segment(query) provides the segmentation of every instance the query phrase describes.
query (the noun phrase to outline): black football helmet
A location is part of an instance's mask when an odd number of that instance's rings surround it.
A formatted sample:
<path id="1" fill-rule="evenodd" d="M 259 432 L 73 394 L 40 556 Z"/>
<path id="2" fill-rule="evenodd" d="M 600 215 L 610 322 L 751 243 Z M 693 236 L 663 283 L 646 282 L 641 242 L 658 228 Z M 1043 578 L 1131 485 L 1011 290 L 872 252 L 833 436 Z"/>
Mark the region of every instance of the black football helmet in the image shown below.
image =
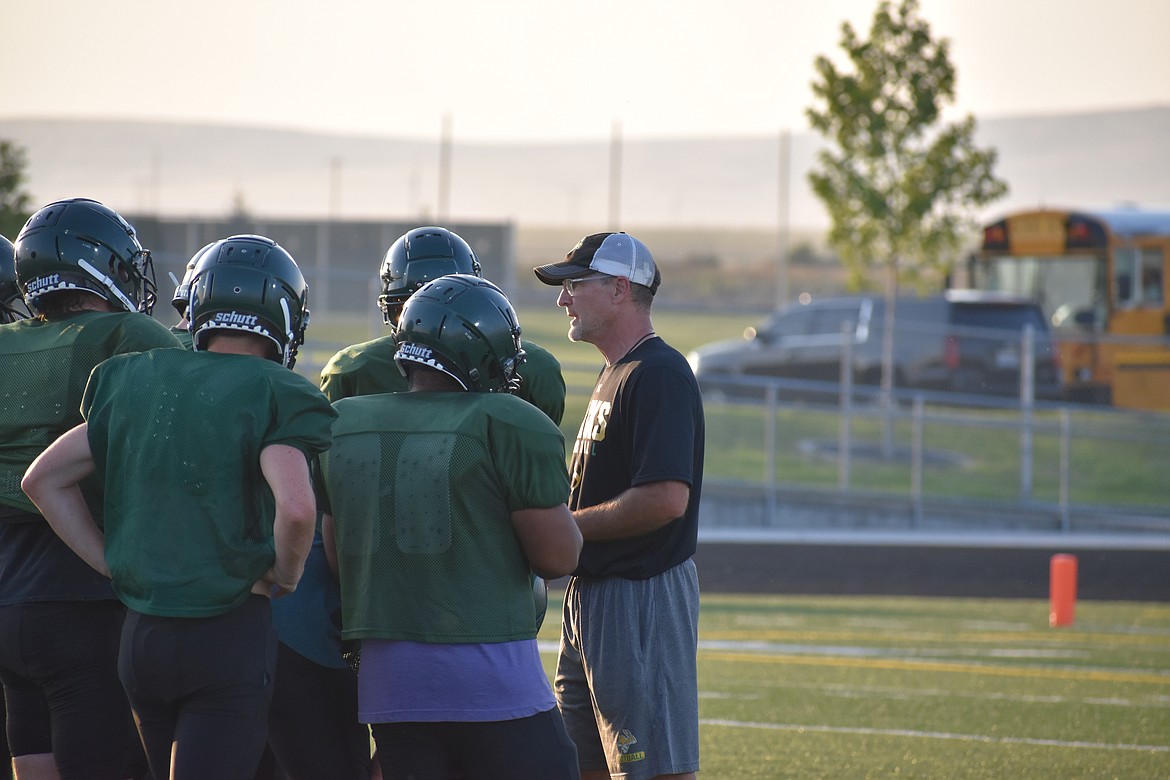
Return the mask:
<path id="1" fill-rule="evenodd" d="M 19 286 L 31 311 L 39 313 L 41 295 L 64 290 L 82 290 L 98 295 L 120 309 L 150 313 L 155 303 L 156 289 L 153 266 L 149 252 L 142 247 L 132 226 L 114 210 L 94 200 L 82 197 L 50 203 L 32 215 L 20 232 L 15 243 L 15 263 Z"/>
<path id="2" fill-rule="evenodd" d="M 394 333 L 396 348 L 395 359 L 401 371 L 405 362 L 421 363 L 449 375 L 470 392 L 512 392 L 519 386 L 517 371 L 525 358 L 520 339 L 521 331 L 514 309 L 502 291 L 489 281 L 469 274 L 454 274 L 428 282 L 406 301 Z"/>
<path id="3" fill-rule="evenodd" d="M 199 252 L 189 285 L 187 312 L 193 347 L 197 351 L 205 350 L 209 335 L 217 329 L 253 332 L 266 337 L 276 345 L 280 363 L 290 368 L 294 365 L 298 347 L 302 344 L 309 319 L 308 287 L 298 266 L 290 254 L 271 239 L 256 235 L 237 235 L 213 243 Z"/>
<path id="4" fill-rule="evenodd" d="M 458 274 L 481 276 L 481 266 L 473 250 L 459 235 L 445 228 L 436 226 L 425 226 L 412 229 L 397 239 L 386 252 L 380 268 L 381 290 L 377 302 L 386 324 L 394 326 L 406 300 L 427 282 L 445 275 Z"/>

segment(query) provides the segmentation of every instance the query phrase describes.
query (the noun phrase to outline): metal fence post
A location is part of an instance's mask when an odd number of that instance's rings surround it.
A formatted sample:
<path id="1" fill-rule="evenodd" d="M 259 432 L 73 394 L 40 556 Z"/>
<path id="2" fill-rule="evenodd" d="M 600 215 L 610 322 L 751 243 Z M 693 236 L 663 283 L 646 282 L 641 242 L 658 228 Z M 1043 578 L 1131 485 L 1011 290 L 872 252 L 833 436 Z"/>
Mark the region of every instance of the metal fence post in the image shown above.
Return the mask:
<path id="1" fill-rule="evenodd" d="M 1021 338 L 1020 375 L 1020 407 L 1021 411 L 1020 448 L 1020 501 L 1028 501 L 1032 498 L 1033 486 L 1033 460 L 1034 456 L 1033 435 L 1035 330 L 1031 324 L 1025 324 Z"/>
<path id="2" fill-rule="evenodd" d="M 766 388 L 766 397 L 767 419 L 765 426 L 765 467 L 767 472 L 765 476 L 765 482 L 767 486 L 766 509 L 769 526 L 774 527 L 778 525 L 777 509 L 777 480 L 776 476 L 778 437 L 777 432 L 778 400 L 778 390 L 776 385 L 770 383 Z"/>
<path id="3" fill-rule="evenodd" d="M 1069 408 L 1065 407 L 1060 409 L 1060 448 L 1059 507 L 1061 531 L 1066 532 L 1071 531 L 1070 500 L 1071 447 L 1071 417 Z"/>
<path id="4" fill-rule="evenodd" d="M 911 494 L 913 511 L 912 518 L 912 528 L 920 527 L 922 520 L 922 475 L 924 456 L 923 450 L 924 400 L 921 395 L 915 395 L 913 405 L 912 426 L 911 463 Z"/>
<path id="5" fill-rule="evenodd" d="M 838 490 L 848 491 L 850 482 L 851 440 L 851 426 L 853 387 L 853 365 L 852 356 L 854 323 L 847 321 L 842 324 L 842 346 L 840 365 L 840 413 L 838 437 Z"/>

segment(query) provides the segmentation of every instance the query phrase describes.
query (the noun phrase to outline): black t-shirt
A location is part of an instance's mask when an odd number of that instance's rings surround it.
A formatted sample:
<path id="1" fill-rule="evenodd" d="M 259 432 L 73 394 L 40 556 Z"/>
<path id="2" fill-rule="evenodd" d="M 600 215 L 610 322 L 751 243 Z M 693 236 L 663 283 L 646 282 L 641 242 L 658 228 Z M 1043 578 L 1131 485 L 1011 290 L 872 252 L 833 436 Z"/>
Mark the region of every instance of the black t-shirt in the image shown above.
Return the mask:
<path id="1" fill-rule="evenodd" d="M 621 577 L 646 580 L 692 557 L 697 545 L 698 511 L 702 482 L 705 426 L 701 396 L 695 377 L 683 355 L 659 338 L 651 338 L 601 372 L 574 444 L 570 470 L 572 489 L 569 508 L 589 507 L 613 498 L 633 486 L 662 481 L 682 481 L 691 486 L 690 499 L 685 514 L 647 535 L 617 540 L 585 542 L 575 575 L 587 577 Z"/>

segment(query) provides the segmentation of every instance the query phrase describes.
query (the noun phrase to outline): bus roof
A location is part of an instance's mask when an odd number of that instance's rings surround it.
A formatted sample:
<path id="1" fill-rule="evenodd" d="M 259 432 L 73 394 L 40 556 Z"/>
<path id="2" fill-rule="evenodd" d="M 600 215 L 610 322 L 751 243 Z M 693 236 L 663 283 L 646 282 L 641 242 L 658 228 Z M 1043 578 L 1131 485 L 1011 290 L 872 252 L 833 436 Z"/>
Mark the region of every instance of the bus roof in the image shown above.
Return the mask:
<path id="1" fill-rule="evenodd" d="M 1105 223 L 1113 234 L 1120 237 L 1128 237 L 1138 235 L 1170 235 L 1170 210 L 1147 210 L 1134 207 L 1123 207 L 1114 209 L 1098 210 L 1086 210 L 1084 213 Z"/>

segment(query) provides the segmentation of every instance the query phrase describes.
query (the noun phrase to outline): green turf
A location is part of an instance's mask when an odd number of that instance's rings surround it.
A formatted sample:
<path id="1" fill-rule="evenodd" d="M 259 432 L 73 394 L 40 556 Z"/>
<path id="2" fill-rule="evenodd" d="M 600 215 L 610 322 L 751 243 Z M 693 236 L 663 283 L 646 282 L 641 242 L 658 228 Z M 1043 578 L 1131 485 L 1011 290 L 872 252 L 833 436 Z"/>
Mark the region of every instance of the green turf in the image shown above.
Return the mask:
<path id="1" fill-rule="evenodd" d="M 1081 601 L 1073 627 L 1049 628 L 1046 601 L 906 598 L 720 596 L 704 596 L 701 610 L 699 666 L 702 769 L 703 780 L 756 778 L 1170 778 L 1170 606 L 1161 604 Z M 553 672 L 561 593 L 552 593 L 549 622 L 541 629 L 547 671 Z"/>

